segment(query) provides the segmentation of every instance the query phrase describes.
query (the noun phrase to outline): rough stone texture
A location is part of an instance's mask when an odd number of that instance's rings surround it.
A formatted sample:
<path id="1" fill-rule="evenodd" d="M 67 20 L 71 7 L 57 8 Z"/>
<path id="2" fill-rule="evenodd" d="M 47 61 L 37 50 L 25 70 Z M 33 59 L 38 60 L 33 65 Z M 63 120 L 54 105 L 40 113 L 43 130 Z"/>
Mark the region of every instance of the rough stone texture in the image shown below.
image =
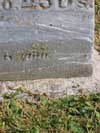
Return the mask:
<path id="1" fill-rule="evenodd" d="M 0 80 L 11 80 L 30 79 L 53 78 L 65 77 L 88 76 L 92 74 L 92 63 L 91 59 L 93 44 L 93 21 L 94 23 L 93 14 L 94 13 L 93 6 L 93 0 L 62 0 L 61 2 L 57 2 L 60 0 L 50 0 L 52 1 L 44 0 L 35 0 L 33 3 L 29 0 L 25 1 L 17 0 L 0 0 Z"/>
<path id="2" fill-rule="evenodd" d="M 8 93 L 15 92 L 18 87 L 22 87 L 27 88 L 25 89 L 31 92 L 29 93 L 38 94 L 42 94 L 44 93 L 51 97 L 55 98 L 60 97 L 62 97 L 66 95 L 81 95 L 93 93 L 100 93 L 100 54 L 98 52 L 94 51 L 93 58 L 93 69 L 94 67 L 93 75 L 89 77 L 72 78 L 62 79 L 47 79 L 37 80 L 31 81 L 33 80 L 19 81 L 14 81 L 0 82 L 0 100 L 4 99 L 2 98 L 3 94 Z M 28 94 L 24 93 L 18 96 L 20 98 L 27 98 L 28 96 Z"/>

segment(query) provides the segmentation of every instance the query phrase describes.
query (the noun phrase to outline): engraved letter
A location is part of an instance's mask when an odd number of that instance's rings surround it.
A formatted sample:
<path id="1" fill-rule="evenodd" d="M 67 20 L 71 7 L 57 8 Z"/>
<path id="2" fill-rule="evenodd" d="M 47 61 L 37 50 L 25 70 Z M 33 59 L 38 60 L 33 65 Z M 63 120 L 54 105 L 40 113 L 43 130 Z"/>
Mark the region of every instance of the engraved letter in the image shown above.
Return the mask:
<path id="1" fill-rule="evenodd" d="M 48 0 L 41 0 L 40 2 L 40 6 L 44 8 L 48 8 L 50 6 Z"/>
<path id="2" fill-rule="evenodd" d="M 53 9 L 58 9 L 59 5 L 59 0 L 51 0 L 51 4 Z"/>
<path id="3" fill-rule="evenodd" d="M 36 8 L 37 9 L 46 8 L 50 7 L 49 2 L 48 0 L 34 0 L 33 4 Z"/>
<path id="4" fill-rule="evenodd" d="M 89 2 L 89 0 L 78 0 L 78 7 L 82 8 L 86 7 L 84 8 L 88 8 Z"/>
<path id="5" fill-rule="evenodd" d="M 72 5 L 73 0 L 59 0 L 59 3 L 60 7 L 65 8 Z"/>
<path id="6" fill-rule="evenodd" d="M 12 7 L 12 2 L 9 0 L 4 0 L 2 4 L 4 9 L 7 10 L 11 9 Z"/>
<path id="7" fill-rule="evenodd" d="M 59 1 L 60 7 L 65 8 L 67 7 L 68 1 L 69 0 L 61 0 Z"/>

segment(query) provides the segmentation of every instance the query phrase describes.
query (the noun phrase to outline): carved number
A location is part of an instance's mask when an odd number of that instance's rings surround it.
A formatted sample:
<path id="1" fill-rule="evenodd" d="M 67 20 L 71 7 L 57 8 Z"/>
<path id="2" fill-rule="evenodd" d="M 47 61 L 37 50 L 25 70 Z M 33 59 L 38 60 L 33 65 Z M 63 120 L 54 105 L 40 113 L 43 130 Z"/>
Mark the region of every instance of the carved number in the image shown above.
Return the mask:
<path id="1" fill-rule="evenodd" d="M 2 4 L 3 8 L 6 10 L 8 10 L 12 8 L 12 2 L 9 0 L 4 0 Z"/>

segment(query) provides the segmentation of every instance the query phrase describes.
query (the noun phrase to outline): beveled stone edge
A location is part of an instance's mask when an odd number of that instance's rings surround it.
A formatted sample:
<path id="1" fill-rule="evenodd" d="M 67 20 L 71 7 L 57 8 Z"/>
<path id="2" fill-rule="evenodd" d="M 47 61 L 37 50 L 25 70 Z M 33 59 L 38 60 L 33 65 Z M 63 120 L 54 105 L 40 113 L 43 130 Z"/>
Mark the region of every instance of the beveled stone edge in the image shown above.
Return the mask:
<path id="1" fill-rule="evenodd" d="M 54 72 L 56 71 L 52 69 L 52 71 L 46 70 L 41 71 L 41 73 L 37 75 L 37 72 L 32 71 L 34 72 L 32 73 L 33 72 L 29 73 L 25 73 L 21 72 L 17 73 L 12 72 L 10 76 L 10 73 L 6 74 L 8 73 L 4 74 L 0 74 L 0 81 L 13 81 L 26 80 L 30 80 L 45 79 L 62 78 L 83 77 L 87 77 L 92 76 L 93 72 L 93 68 L 92 64 L 81 64 L 73 63 L 75 64 L 68 63 L 70 64 L 66 64 L 67 69 L 68 69 L 67 71 L 63 71 L 62 68 L 61 70 L 59 66 L 59 70 L 61 71 L 56 70 L 58 71 Z M 72 69 L 73 68 L 75 69 Z M 38 69 L 37 70 L 38 72 Z"/>

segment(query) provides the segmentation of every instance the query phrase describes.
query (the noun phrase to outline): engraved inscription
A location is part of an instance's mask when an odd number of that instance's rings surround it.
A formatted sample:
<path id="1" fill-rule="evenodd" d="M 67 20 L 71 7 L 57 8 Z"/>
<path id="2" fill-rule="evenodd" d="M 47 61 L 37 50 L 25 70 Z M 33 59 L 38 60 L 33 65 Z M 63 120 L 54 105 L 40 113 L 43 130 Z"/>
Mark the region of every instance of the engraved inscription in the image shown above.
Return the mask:
<path id="1" fill-rule="evenodd" d="M 26 50 L 22 51 L 18 52 L 20 51 L 16 52 L 16 54 L 12 56 L 10 53 L 6 52 L 4 55 L 4 60 L 13 61 L 11 60 L 20 61 L 31 61 L 35 59 L 46 59 L 48 56 L 48 46 L 47 45 L 43 45 L 35 44 L 36 45 L 33 44 L 31 49 Z"/>
<path id="2" fill-rule="evenodd" d="M 18 9 L 16 10 L 21 9 L 19 10 L 23 9 L 27 9 L 38 10 L 43 9 L 41 10 L 50 9 L 48 8 L 53 9 L 58 9 L 58 8 L 60 9 L 72 7 L 77 8 L 75 7 L 84 8 L 90 8 L 91 6 L 91 2 L 92 4 L 91 0 L 1 0 L 0 3 L 0 8 L 5 9 L 3 10 Z"/>

